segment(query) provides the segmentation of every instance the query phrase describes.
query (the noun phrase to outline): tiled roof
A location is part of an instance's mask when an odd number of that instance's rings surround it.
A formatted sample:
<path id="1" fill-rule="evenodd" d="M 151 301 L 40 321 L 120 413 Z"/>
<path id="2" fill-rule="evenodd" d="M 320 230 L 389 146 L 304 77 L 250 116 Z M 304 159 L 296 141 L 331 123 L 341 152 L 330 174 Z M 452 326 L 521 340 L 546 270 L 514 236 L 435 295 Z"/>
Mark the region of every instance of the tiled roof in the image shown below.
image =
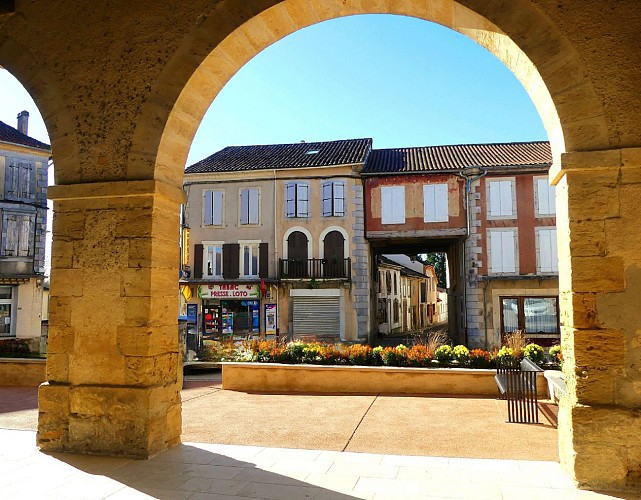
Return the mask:
<path id="1" fill-rule="evenodd" d="M 51 150 L 50 145 L 43 143 L 24 134 L 13 127 L 4 123 L 5 122 L 0 121 L 0 142 L 4 142 L 21 145 L 42 150 L 49 151 Z"/>
<path id="2" fill-rule="evenodd" d="M 550 146 L 548 141 L 530 142 L 450 145 L 373 150 L 363 170 L 363 174 L 408 173 L 457 170 L 467 167 L 478 166 L 482 167 L 521 166 L 550 166 L 552 161 Z"/>
<path id="3" fill-rule="evenodd" d="M 382 255 L 378 255 L 378 264 L 383 264 L 392 266 L 396 266 L 401 268 L 401 273 L 409 276 L 413 276 L 419 278 L 424 278 L 428 277 L 424 274 L 413 270 Z"/>
<path id="4" fill-rule="evenodd" d="M 278 169 L 314 167 L 363 163 L 371 151 L 372 139 L 364 138 L 360 139 L 342 140 L 324 142 L 245 146 L 235 146 L 227 147 L 200 161 L 190 166 L 185 170 L 186 174 L 197 173 L 271 169 Z"/>

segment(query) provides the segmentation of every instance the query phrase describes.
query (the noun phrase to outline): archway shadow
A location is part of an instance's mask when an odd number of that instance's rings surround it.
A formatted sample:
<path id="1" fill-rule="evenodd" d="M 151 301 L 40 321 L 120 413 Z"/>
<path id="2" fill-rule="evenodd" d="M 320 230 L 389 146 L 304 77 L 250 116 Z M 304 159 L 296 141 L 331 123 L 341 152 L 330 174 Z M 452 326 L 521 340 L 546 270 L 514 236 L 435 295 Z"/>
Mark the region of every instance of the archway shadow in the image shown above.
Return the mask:
<path id="1" fill-rule="evenodd" d="M 286 498 L 349 499 L 356 497 L 306 482 L 302 477 L 312 474 L 321 474 L 331 467 L 331 462 L 315 461 L 310 453 L 306 459 L 301 457 L 301 450 L 287 450 L 204 444 L 181 444 L 148 460 L 133 460 L 60 453 L 48 453 L 54 458 L 90 475 L 107 477 L 127 487 L 155 498 L 186 498 L 194 495 L 201 497 L 212 495 L 216 498 L 241 497 L 251 497 L 281 499 Z M 288 452 L 296 459 L 287 458 Z"/>

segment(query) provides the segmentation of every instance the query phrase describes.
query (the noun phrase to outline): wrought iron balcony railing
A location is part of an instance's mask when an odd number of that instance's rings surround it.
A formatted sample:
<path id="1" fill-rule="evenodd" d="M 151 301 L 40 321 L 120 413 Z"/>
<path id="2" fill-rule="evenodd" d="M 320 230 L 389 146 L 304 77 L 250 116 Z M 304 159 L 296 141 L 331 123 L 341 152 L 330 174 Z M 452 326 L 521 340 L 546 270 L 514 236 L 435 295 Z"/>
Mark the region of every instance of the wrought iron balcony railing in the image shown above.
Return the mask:
<path id="1" fill-rule="evenodd" d="M 339 259 L 329 257 L 325 259 L 279 259 L 279 279 L 336 279 L 349 280 L 351 277 L 351 258 Z"/>

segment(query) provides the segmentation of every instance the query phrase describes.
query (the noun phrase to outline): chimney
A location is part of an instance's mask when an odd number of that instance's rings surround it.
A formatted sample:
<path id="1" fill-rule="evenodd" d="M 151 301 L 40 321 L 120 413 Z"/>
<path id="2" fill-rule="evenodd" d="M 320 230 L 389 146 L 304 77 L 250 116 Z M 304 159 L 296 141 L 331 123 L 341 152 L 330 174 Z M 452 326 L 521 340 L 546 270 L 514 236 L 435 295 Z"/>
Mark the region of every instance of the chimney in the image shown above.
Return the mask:
<path id="1" fill-rule="evenodd" d="M 18 131 L 26 135 L 28 135 L 28 126 L 29 112 L 25 110 L 24 110 L 17 115 L 17 127 Z"/>

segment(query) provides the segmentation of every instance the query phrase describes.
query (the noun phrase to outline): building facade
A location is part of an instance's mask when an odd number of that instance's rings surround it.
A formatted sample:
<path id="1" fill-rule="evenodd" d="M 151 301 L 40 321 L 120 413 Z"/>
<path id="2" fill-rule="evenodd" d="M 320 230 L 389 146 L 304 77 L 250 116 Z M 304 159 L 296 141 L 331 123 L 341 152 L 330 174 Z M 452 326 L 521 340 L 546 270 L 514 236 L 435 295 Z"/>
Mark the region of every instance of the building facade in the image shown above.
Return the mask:
<path id="1" fill-rule="evenodd" d="M 7 337 L 31 339 L 31 349 L 38 350 L 40 345 L 45 257 L 48 169 L 51 152 L 50 146 L 28 136 L 28 112 L 24 111 L 18 115 L 17 129 L 0 121 L 0 218 L 1 224 L 0 247 L 0 338 Z"/>
<path id="2" fill-rule="evenodd" d="M 450 333 L 453 340 L 475 347 L 497 347 L 505 335 L 519 329 L 531 339 L 544 345 L 559 341 L 560 333 L 558 307 L 558 272 L 554 199 L 554 188 L 549 186 L 547 175 L 551 162 L 549 144 L 545 142 L 444 146 L 387 150 L 373 150 L 363 172 L 365 195 L 369 202 L 366 214 L 366 234 L 373 248 L 406 248 L 414 253 L 441 251 L 447 252 L 451 282 L 448 298 Z"/>
<path id="3" fill-rule="evenodd" d="M 189 288 L 187 303 L 196 304 L 205 336 L 259 334 L 279 334 L 287 338 L 322 337 L 346 341 L 364 340 L 367 336 L 369 315 L 369 254 L 364 234 L 364 211 L 360 172 L 371 149 L 371 139 L 226 148 L 187 168 L 184 183 L 187 196 L 185 223 L 189 232 L 188 274 L 181 281 L 183 289 Z M 241 291 L 250 295 L 236 298 L 232 295 Z M 241 327 L 238 320 L 246 315 Z"/>

